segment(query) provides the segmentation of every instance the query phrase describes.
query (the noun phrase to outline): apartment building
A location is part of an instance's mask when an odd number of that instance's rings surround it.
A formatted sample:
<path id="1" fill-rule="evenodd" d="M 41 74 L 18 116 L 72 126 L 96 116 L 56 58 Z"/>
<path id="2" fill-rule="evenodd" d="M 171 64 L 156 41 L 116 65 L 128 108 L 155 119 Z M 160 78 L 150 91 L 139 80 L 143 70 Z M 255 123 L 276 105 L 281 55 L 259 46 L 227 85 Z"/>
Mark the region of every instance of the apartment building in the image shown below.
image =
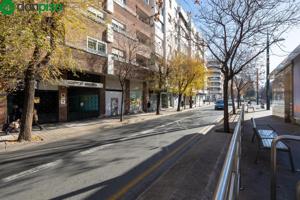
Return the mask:
<path id="1" fill-rule="evenodd" d="M 137 113 L 147 110 L 147 102 L 150 101 L 153 108 L 156 100 L 154 93 L 149 91 L 148 74 L 155 69 L 150 62 L 153 55 L 160 57 L 166 60 L 170 59 L 175 51 L 185 53 L 190 56 L 204 57 L 204 49 L 197 43 L 200 37 L 189 15 L 177 4 L 176 0 L 165 1 L 158 21 L 154 19 L 157 7 L 154 0 L 107 0 L 103 2 L 94 0 L 85 8 L 75 7 L 80 28 L 67 25 L 65 33 L 65 45 L 79 67 L 75 74 L 67 70 L 62 76 L 63 80 L 55 84 L 37 81 L 36 87 L 35 106 L 38 111 L 40 122 L 44 123 L 69 121 L 104 116 L 114 116 L 120 114 L 122 89 L 118 77 L 120 69 L 124 68 L 124 63 L 130 63 L 134 71 L 126 81 L 125 88 L 125 103 L 124 107 L 125 113 Z M 16 92 L 0 98 L 0 123 L 4 123 L 14 106 L 22 108 L 24 96 L 22 89 Z M 162 108 L 176 105 L 177 96 L 166 91 L 162 95 Z M 132 54 L 128 45 L 132 43 L 138 44 L 140 50 L 134 53 L 134 59 L 129 61 L 127 56 Z"/>
<path id="2" fill-rule="evenodd" d="M 128 47 L 120 45 L 122 41 L 126 40 L 135 42 L 142 50 L 134 54 L 134 60 L 130 61 L 135 71 L 126 82 L 125 95 L 125 113 L 134 113 L 141 112 L 146 109 L 148 96 L 148 84 L 146 79 L 149 67 L 148 63 L 151 53 L 151 49 L 149 45 L 153 30 L 153 26 L 151 26 L 152 0 L 106 0 L 104 4 L 99 1 L 90 2 L 86 8 L 75 8 L 78 14 L 77 19 L 79 21 L 80 27 L 67 26 L 65 32 L 65 45 L 71 52 L 73 58 L 79 67 L 76 73 L 66 71 L 63 75 L 63 80 L 56 84 L 45 83 L 37 81 L 36 87 L 35 106 L 38 110 L 39 118 L 42 123 L 78 120 L 94 117 L 118 115 L 121 109 L 121 87 L 118 78 L 119 69 L 122 68 L 122 63 L 129 62 L 126 55 L 131 53 Z M 5 123 L 4 122 L 14 106 L 23 107 L 23 93 L 22 89 L 1 99 L 0 105 L 1 123 Z"/>
<path id="3" fill-rule="evenodd" d="M 207 96 L 206 100 L 210 101 L 214 101 L 218 99 L 222 99 L 223 97 L 223 75 L 220 68 L 220 64 L 216 61 L 211 60 L 207 62 L 208 75 L 207 76 Z"/>
<path id="4" fill-rule="evenodd" d="M 156 55 L 163 58 L 167 62 L 173 56 L 175 52 L 180 52 L 192 57 L 196 57 L 200 58 L 204 60 L 204 48 L 201 44 L 201 38 L 199 33 L 196 29 L 195 25 L 192 20 L 191 16 L 174 0 L 167 0 L 169 1 L 164 1 L 163 6 L 159 13 L 160 13 L 159 19 L 154 22 L 155 25 L 154 30 L 155 51 Z M 162 93 L 162 107 L 172 107 L 177 105 L 178 99 L 176 95 L 166 91 Z M 197 98 L 195 98 L 195 103 L 200 100 L 202 103 L 203 96 L 205 95 L 205 91 L 197 91 Z M 158 13 L 157 6 L 153 5 L 153 14 Z M 155 97 L 150 99 L 155 103 Z"/>

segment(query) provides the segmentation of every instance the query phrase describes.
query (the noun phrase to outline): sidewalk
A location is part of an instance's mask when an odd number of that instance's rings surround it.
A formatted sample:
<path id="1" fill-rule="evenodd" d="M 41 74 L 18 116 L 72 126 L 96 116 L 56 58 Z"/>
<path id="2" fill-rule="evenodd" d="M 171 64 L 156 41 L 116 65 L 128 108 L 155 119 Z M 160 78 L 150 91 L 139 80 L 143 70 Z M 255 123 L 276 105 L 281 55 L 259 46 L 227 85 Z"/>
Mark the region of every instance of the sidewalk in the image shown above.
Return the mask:
<path id="1" fill-rule="evenodd" d="M 257 143 L 251 143 L 252 132 L 253 134 L 252 127 L 250 120 L 252 116 L 256 119 L 256 124 L 265 125 L 269 125 L 274 128 L 279 135 L 287 134 L 294 135 L 300 135 L 300 126 L 287 123 L 284 123 L 283 119 L 271 115 L 271 111 L 262 110 L 252 113 L 246 113 L 245 118 L 245 127 L 242 142 L 242 156 L 241 169 L 242 187 L 245 189 L 240 192 L 240 200 L 266 199 L 270 199 L 270 150 L 262 150 L 260 153 L 258 164 L 254 163 L 257 150 Z M 277 172 L 277 200 L 284 200 L 295 199 L 296 182 L 300 180 L 300 172 L 295 173 L 291 172 L 287 153 L 279 151 L 277 163 L 278 167 Z M 290 142 L 289 145 L 291 147 L 296 168 L 300 168 L 300 142 Z"/>
<path id="2" fill-rule="evenodd" d="M 154 200 L 158 199 L 162 200 L 191 199 L 203 199 L 208 200 L 212 199 L 213 192 L 223 165 L 227 150 L 232 134 L 216 131 L 222 128 L 223 124 L 220 123 L 198 141 L 164 174 L 157 179 L 149 188 L 140 195 L 137 199 L 142 200 Z M 231 122 L 235 121 L 238 119 L 237 115 L 232 115 L 230 119 Z M 231 127 L 234 127 L 234 123 L 231 123 Z"/>
<path id="3" fill-rule="evenodd" d="M 162 109 L 159 116 L 154 113 L 156 112 L 147 113 L 143 113 L 131 115 L 124 115 L 124 119 L 123 122 L 120 122 L 118 117 L 110 118 L 94 119 L 81 121 L 61 123 L 51 124 L 46 124 L 42 125 L 44 130 L 40 131 L 33 128 L 32 136 L 33 140 L 32 142 L 24 142 L 20 143 L 16 141 L 18 137 L 18 133 L 7 135 L 0 132 L 0 152 L 5 151 L 12 151 L 31 146 L 36 145 L 44 144 L 57 141 L 64 139 L 71 138 L 75 138 L 80 136 L 89 134 L 93 133 L 93 131 L 101 129 L 102 130 L 112 128 L 120 127 L 129 124 L 139 123 L 140 122 L 155 119 L 162 117 L 195 110 L 198 110 L 212 105 L 204 105 L 200 107 L 195 107 L 191 109 L 187 109 L 177 112 L 175 108 Z"/>

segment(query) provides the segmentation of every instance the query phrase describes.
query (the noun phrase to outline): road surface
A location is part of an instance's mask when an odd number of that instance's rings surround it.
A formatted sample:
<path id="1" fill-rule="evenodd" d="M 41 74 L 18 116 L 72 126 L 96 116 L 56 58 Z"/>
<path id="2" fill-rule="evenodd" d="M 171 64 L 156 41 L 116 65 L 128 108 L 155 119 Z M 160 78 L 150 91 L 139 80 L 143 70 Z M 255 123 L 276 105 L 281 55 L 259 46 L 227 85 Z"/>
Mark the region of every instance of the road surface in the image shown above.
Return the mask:
<path id="1" fill-rule="evenodd" d="M 162 174 L 166 172 L 178 159 L 188 151 L 190 147 L 212 128 L 222 117 L 223 111 L 215 111 L 212 106 L 143 122 L 105 130 L 98 130 L 91 134 L 74 139 L 70 139 L 30 148 L 20 151 L 0 154 L 0 199 L 20 199 L 24 200 L 35 199 L 117 199 L 121 198 L 134 199 Z"/>

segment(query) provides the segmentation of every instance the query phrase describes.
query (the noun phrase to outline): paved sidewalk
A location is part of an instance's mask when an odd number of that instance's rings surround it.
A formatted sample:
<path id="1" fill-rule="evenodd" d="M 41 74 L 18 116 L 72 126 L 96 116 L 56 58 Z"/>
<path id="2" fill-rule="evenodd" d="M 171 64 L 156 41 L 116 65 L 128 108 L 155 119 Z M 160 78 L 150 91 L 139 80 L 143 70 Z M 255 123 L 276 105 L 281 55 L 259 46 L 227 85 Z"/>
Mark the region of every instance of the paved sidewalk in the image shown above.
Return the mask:
<path id="1" fill-rule="evenodd" d="M 190 148 L 165 174 L 160 177 L 145 191 L 137 198 L 140 200 L 154 200 L 158 199 L 162 200 L 201 199 L 209 200 L 212 199 L 213 192 L 223 165 L 227 150 L 232 134 L 225 133 L 217 131 L 223 126 L 221 123 L 205 135 Z M 231 121 L 237 120 L 237 115 L 231 116 Z M 231 127 L 233 127 L 234 123 L 231 123 Z"/>
<path id="2" fill-rule="evenodd" d="M 118 117 L 112 118 L 93 119 L 89 120 L 62 123 L 50 124 L 43 124 L 44 130 L 40 131 L 34 127 L 32 134 L 33 142 L 24 142 L 20 143 L 16 142 L 18 135 L 17 133 L 8 135 L 0 134 L 0 152 L 17 150 L 28 147 L 57 141 L 64 139 L 71 138 L 75 138 L 84 135 L 93 133 L 93 131 L 101 129 L 105 129 L 114 128 L 126 125 L 159 118 L 180 113 L 185 112 L 201 109 L 212 105 L 203 105 L 203 106 L 190 109 L 189 108 L 181 111 L 182 112 L 177 112 L 175 108 L 163 109 L 162 110 L 160 115 L 156 115 L 155 112 L 147 113 L 143 113 L 131 115 L 125 115 L 123 122 L 120 122 Z"/>
<path id="3" fill-rule="evenodd" d="M 255 118 L 257 124 L 262 125 L 269 125 L 276 130 L 279 135 L 287 134 L 300 136 L 300 126 L 287 123 L 282 119 L 271 115 L 271 111 L 261 110 L 252 113 L 246 113 L 245 118 L 245 127 L 242 142 L 242 156 L 241 169 L 242 185 L 244 189 L 240 193 L 240 200 L 266 199 L 270 199 L 270 150 L 264 150 L 260 152 L 258 164 L 254 162 L 257 150 L 257 143 L 251 143 L 252 132 L 252 126 L 250 121 L 251 117 Z M 277 200 L 289 200 L 295 199 L 296 182 L 300 180 L 300 172 L 295 173 L 291 172 L 287 153 L 279 151 L 277 163 L 278 168 L 277 173 Z M 290 142 L 289 145 L 291 147 L 296 168 L 300 168 L 300 142 Z"/>

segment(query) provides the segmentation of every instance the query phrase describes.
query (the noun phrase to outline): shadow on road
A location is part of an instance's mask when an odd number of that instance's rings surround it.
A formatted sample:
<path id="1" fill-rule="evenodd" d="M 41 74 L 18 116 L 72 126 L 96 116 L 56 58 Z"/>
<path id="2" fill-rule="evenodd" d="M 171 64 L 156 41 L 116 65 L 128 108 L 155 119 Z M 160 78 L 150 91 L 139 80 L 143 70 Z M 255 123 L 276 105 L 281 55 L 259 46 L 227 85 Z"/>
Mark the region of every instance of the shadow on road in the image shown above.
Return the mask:
<path id="1" fill-rule="evenodd" d="M 85 187 L 75 191 L 52 198 L 52 200 L 64 199 L 74 197 L 78 195 L 95 189 L 100 188 L 100 189 L 85 199 L 106 199 L 110 197 L 117 192 L 121 188 L 126 187 L 129 183 L 131 181 L 146 171 L 157 162 L 167 156 L 172 152 L 178 150 L 176 149 L 186 142 L 190 142 L 185 146 L 183 147 L 159 166 L 151 173 L 145 175 L 141 181 L 127 192 L 126 193 L 126 198 L 131 199 L 136 198 L 138 194 L 148 186 L 155 179 L 170 167 L 176 160 L 194 144 L 198 141 L 204 136 L 200 134 L 191 134 L 181 138 L 172 144 L 165 147 L 159 152 L 124 174 L 118 177 L 102 182 Z"/>

